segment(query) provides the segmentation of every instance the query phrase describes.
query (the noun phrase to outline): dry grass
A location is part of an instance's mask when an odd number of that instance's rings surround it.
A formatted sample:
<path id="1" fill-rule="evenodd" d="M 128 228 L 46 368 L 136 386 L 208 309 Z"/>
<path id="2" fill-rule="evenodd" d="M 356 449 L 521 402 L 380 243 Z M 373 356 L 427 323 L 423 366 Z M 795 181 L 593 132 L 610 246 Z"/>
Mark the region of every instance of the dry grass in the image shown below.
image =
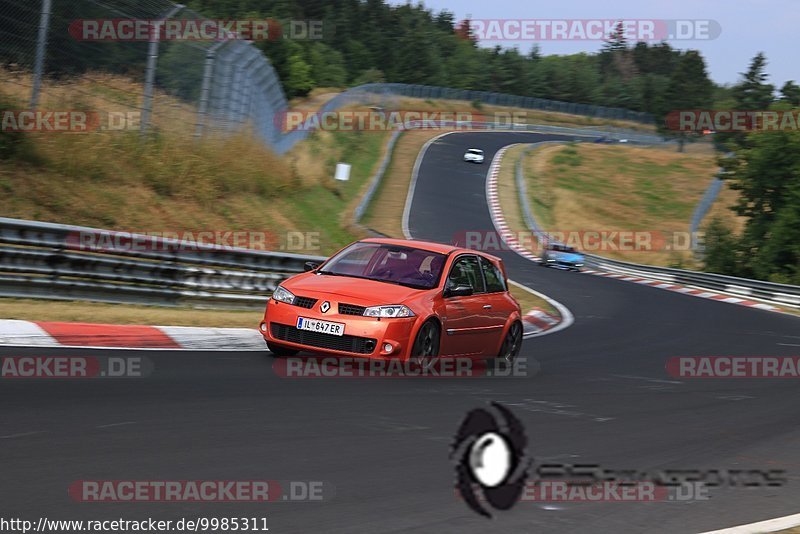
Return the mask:
<path id="1" fill-rule="evenodd" d="M 91 323 L 176 326 L 223 327 L 237 327 L 256 328 L 263 315 L 257 311 L 235 311 L 201 310 L 182 308 L 173 308 L 71 301 L 54 301 L 27 299 L 2 299 L 2 318 L 36 321 L 86 322 Z"/>
<path id="2" fill-rule="evenodd" d="M 701 150 L 682 154 L 673 151 L 629 146 L 584 144 L 572 146 L 552 146 L 539 148 L 528 155 L 525 166 L 531 206 L 541 225 L 548 231 L 653 231 L 654 250 L 599 250 L 599 254 L 624 260 L 659 265 L 692 265 L 691 251 L 670 249 L 656 245 L 661 235 L 669 242 L 674 234 L 688 232 L 691 214 L 717 169 L 714 155 Z M 726 190 L 713 208 L 731 227 L 738 227 L 742 222 L 723 206 L 736 198 L 734 192 Z M 505 165 L 513 165 L 510 159 Z"/>
<path id="3" fill-rule="evenodd" d="M 99 131 L 83 134 L 27 134 L 29 154 L 0 164 L 0 215 L 139 232 L 218 230 L 247 230 L 265 233 L 276 248 L 301 253 L 323 254 L 332 252 L 353 239 L 355 235 L 339 224 L 339 216 L 358 194 L 373 171 L 389 133 L 370 133 L 364 138 L 357 132 L 317 132 L 284 157 L 279 157 L 247 132 L 225 137 L 210 135 L 199 142 L 193 139 L 196 110 L 158 91 L 154 97 L 153 134 L 144 139 L 135 131 Z M 115 112 L 136 111 L 141 104 L 142 85 L 120 76 L 92 73 L 74 79 L 45 84 L 38 108 Z M 26 109 L 31 82 L 29 74 L 0 70 L 0 97 L 8 108 Z M 332 179 L 335 164 L 341 160 L 354 164 L 350 183 L 337 187 Z M 290 246 L 290 231 L 315 236 Z"/>

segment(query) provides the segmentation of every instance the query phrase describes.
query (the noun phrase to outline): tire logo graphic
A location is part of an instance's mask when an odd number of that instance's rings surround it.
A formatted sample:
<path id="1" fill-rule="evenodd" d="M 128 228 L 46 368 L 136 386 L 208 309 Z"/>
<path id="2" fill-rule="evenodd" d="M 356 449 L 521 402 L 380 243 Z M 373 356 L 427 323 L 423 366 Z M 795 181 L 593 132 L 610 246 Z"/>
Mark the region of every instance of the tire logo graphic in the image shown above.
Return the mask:
<path id="1" fill-rule="evenodd" d="M 320 309 L 322 313 L 327 313 L 330 308 L 330 303 L 329 301 L 325 301 L 321 304 Z"/>
<path id="2" fill-rule="evenodd" d="M 450 455 L 456 469 L 456 489 L 469 507 L 478 514 L 490 518 L 491 514 L 487 508 L 498 510 L 508 510 L 518 502 L 524 489 L 531 460 L 526 454 L 527 440 L 523 425 L 508 409 L 493 401 L 488 408 L 471 410 L 462 422 L 455 436 Z"/>

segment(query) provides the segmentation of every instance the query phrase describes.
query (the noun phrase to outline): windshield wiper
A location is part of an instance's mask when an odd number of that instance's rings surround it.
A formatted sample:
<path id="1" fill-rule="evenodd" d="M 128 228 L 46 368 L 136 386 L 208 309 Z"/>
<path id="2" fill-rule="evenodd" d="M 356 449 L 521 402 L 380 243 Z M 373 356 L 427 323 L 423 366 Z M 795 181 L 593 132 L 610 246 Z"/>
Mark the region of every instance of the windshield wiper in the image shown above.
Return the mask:
<path id="1" fill-rule="evenodd" d="M 319 274 L 334 276 L 352 276 L 342 273 L 340 273 L 329 271 L 320 270 L 316 272 Z"/>

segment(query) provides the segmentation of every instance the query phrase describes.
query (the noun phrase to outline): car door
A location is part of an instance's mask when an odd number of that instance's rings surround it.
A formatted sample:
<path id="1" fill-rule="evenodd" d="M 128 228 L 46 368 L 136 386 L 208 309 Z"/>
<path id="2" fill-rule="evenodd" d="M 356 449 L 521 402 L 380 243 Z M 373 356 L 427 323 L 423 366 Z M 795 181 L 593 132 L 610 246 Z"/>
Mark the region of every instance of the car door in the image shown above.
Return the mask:
<path id="1" fill-rule="evenodd" d="M 493 322 L 488 313 L 485 286 L 477 255 L 465 254 L 457 258 L 452 264 L 445 283 L 445 289 L 466 285 L 471 286 L 474 292 L 470 295 L 444 297 L 446 315 L 443 320 L 442 354 L 480 356 L 485 352 L 485 337 L 492 334 Z"/>
<path id="2" fill-rule="evenodd" d="M 484 338 L 487 351 L 494 351 L 499 345 L 504 327 L 511 313 L 516 310 L 508 294 L 505 279 L 500 269 L 489 259 L 479 256 L 480 264 L 486 287 L 486 291 L 484 308 L 491 325 L 497 328 Z M 487 305 L 491 307 L 486 309 Z"/>

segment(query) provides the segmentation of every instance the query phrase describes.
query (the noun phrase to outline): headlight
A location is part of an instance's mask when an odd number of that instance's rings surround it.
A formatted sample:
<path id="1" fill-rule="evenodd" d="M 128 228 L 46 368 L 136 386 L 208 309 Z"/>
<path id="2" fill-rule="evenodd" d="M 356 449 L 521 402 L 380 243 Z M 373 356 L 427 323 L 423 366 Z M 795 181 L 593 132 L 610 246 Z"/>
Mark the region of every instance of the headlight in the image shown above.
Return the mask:
<path id="1" fill-rule="evenodd" d="M 295 300 L 295 295 L 281 286 L 278 286 L 272 295 L 272 299 L 273 299 L 279 302 L 283 302 L 289 304 L 293 304 Z"/>
<path id="2" fill-rule="evenodd" d="M 414 313 L 407 307 L 403 305 L 388 305 L 386 306 L 375 306 L 366 308 L 362 315 L 369 317 L 386 317 L 393 318 L 414 316 Z"/>

